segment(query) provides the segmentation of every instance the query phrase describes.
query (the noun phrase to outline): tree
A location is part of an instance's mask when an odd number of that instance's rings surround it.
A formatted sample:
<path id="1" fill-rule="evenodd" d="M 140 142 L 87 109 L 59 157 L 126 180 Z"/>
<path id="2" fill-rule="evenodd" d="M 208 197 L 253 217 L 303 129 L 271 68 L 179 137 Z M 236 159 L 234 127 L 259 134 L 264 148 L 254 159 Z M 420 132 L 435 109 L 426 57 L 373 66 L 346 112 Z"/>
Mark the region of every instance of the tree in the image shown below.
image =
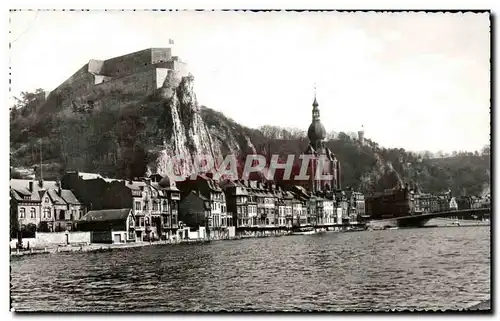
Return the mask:
<path id="1" fill-rule="evenodd" d="M 19 109 L 15 106 L 14 106 L 10 108 L 10 120 L 12 121 L 17 119 L 20 114 Z"/>
<path id="2" fill-rule="evenodd" d="M 482 150 L 482 155 L 485 156 L 490 155 L 490 145 L 488 144 L 489 145 L 485 145 Z"/>
<path id="3" fill-rule="evenodd" d="M 350 136 L 347 134 L 343 132 L 340 132 L 338 135 L 339 140 L 346 142 L 350 141 Z"/>
<path id="4" fill-rule="evenodd" d="M 35 112 L 37 107 L 45 101 L 45 94 L 44 90 L 39 88 L 34 91 L 36 92 L 21 92 L 21 98 L 15 97 L 16 102 L 13 108 L 18 109 L 23 117 L 25 117 Z"/>

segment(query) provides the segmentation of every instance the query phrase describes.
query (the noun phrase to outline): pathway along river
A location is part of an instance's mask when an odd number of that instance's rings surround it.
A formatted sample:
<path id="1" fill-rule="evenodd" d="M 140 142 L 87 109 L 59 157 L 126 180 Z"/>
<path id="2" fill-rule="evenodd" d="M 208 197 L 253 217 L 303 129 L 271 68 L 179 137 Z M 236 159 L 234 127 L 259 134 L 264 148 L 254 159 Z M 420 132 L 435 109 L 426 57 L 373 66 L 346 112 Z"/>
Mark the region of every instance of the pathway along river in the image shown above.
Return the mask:
<path id="1" fill-rule="evenodd" d="M 191 244 L 158 246 L 128 249 L 104 253 L 80 253 L 31 256 L 11 259 L 11 301 L 16 311 L 182 311 L 244 310 L 249 311 L 315 310 L 422 309 L 461 309 L 490 298 L 490 226 L 472 227 L 427 228 L 277 237 L 216 242 L 200 245 Z"/>

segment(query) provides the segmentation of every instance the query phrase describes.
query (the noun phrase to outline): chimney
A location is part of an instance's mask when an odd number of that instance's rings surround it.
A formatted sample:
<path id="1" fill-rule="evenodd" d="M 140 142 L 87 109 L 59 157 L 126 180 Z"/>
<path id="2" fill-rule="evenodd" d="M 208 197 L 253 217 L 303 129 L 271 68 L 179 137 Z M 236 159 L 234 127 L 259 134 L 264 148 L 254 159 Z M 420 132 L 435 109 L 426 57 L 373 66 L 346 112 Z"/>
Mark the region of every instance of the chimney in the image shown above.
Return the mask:
<path id="1" fill-rule="evenodd" d="M 33 192 L 34 188 L 34 183 L 35 182 L 31 181 L 29 183 L 29 188 L 28 188 L 30 192 Z"/>
<path id="2" fill-rule="evenodd" d="M 128 181 L 129 185 L 132 185 L 133 182 L 132 179 L 129 179 Z"/>
<path id="3" fill-rule="evenodd" d="M 61 186 L 61 182 L 58 180 L 56 183 L 57 189 L 57 191 L 56 189 L 58 195 L 61 196 L 61 190 L 62 192 Z"/>

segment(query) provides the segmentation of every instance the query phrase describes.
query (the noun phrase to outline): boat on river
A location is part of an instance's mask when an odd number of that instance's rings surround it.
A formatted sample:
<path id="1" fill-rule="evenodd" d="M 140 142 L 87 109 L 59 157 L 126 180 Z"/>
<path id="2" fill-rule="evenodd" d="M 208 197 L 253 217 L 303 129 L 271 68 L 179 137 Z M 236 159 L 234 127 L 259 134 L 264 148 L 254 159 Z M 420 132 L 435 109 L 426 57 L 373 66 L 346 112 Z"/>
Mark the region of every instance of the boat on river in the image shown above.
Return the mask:
<path id="1" fill-rule="evenodd" d="M 292 234 L 293 235 L 309 235 L 316 234 L 316 232 L 314 228 L 312 227 L 307 227 L 303 228 L 299 228 L 293 231 Z"/>

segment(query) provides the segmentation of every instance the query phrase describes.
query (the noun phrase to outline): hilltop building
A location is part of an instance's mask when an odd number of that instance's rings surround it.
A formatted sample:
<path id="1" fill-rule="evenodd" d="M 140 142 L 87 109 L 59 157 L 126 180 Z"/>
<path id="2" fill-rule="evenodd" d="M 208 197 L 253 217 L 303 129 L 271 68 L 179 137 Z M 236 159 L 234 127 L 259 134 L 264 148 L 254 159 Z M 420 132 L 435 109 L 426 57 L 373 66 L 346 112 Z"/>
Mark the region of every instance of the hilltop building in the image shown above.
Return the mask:
<path id="1" fill-rule="evenodd" d="M 157 89 L 163 86 L 169 71 L 175 72 L 178 77 L 188 76 L 187 64 L 181 61 L 177 56 L 173 56 L 171 47 L 165 48 L 150 48 L 105 60 L 92 59 L 50 93 L 46 98 L 45 103 L 41 105 L 40 110 L 51 111 L 61 107 L 66 108 L 75 104 L 93 104 L 93 100 L 100 96 L 115 92 L 121 94 L 143 96 L 151 94 Z"/>

